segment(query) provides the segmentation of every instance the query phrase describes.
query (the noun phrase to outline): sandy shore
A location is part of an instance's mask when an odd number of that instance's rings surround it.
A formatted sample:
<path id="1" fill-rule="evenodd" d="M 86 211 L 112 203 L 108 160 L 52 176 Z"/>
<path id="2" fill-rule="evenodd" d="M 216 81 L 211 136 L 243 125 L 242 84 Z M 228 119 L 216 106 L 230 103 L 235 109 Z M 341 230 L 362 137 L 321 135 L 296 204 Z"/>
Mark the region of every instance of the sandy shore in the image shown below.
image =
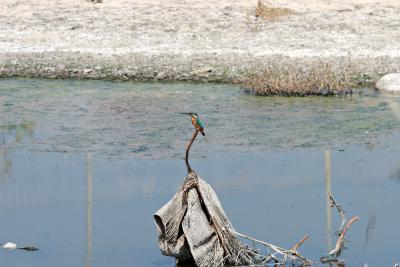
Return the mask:
<path id="1" fill-rule="evenodd" d="M 256 0 L 189 1 L 185 0 L 160 1 L 152 0 L 104 0 L 104 3 L 95 4 L 82 0 L 57 1 L 53 0 L 1 0 L 0 5 L 0 77 L 21 76 L 59 78 L 69 77 L 103 79 L 136 79 L 226 81 L 235 81 L 267 64 L 277 62 L 307 67 L 317 60 L 328 61 L 340 66 L 350 56 L 354 64 L 359 66 L 360 72 L 373 79 L 384 73 L 400 70 L 400 1 L 356 0 L 349 1 L 341 0 L 270 0 L 272 6 L 293 9 L 295 14 L 272 21 L 267 21 L 255 16 Z"/>

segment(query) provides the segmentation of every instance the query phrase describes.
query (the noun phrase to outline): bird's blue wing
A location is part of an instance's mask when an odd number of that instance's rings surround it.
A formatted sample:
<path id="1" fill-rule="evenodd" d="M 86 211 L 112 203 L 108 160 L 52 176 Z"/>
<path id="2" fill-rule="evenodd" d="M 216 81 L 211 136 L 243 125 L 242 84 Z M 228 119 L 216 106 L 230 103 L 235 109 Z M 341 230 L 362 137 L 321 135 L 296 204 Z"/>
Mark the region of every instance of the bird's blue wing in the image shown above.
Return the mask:
<path id="1" fill-rule="evenodd" d="M 197 117 L 196 120 L 196 124 L 198 124 L 203 130 L 204 128 L 204 126 L 201 120 Z"/>

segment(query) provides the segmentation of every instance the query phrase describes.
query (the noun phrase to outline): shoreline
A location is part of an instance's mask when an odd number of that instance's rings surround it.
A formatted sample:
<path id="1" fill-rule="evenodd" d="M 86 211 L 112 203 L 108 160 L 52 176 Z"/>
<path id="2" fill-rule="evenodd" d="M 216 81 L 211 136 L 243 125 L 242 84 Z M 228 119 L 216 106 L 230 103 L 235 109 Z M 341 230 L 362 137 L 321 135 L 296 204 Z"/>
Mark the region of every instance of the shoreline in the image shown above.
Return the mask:
<path id="1" fill-rule="evenodd" d="M 173 54 L 167 54 L 147 56 L 139 53 L 117 54 L 106 55 L 102 54 L 71 52 L 47 52 L 43 53 L 0 53 L 0 78 L 8 78 L 17 77 L 21 78 L 76 79 L 152 81 L 188 81 L 234 83 L 239 83 L 251 75 L 259 75 L 266 66 L 279 64 L 283 66 L 290 65 L 305 71 L 312 66 L 320 62 L 329 64 L 334 68 L 340 68 L 349 62 L 349 57 L 310 57 L 296 58 L 277 55 L 262 57 L 232 53 L 227 55 L 200 54 L 184 57 Z M 400 57 L 385 57 L 350 58 L 350 63 L 355 66 L 361 84 L 371 84 L 388 72 L 400 72 Z"/>

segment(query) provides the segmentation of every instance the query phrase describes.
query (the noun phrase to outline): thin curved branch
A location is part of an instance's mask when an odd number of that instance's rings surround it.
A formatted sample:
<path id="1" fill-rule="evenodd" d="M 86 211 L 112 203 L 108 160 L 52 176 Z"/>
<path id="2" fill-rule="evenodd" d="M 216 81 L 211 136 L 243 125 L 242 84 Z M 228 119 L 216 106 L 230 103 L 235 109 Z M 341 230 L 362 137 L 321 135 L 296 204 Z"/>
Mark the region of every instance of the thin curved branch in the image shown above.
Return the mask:
<path id="1" fill-rule="evenodd" d="M 329 253 L 335 255 L 340 255 L 340 254 L 344 247 L 345 237 L 346 233 L 348 229 L 351 225 L 353 223 L 359 219 L 359 217 L 352 217 L 347 223 L 340 235 L 336 243 L 336 245 L 334 249 Z"/>
<path id="2" fill-rule="evenodd" d="M 187 167 L 188 173 L 194 172 L 193 171 L 189 163 L 189 152 L 192 145 L 192 144 L 196 138 L 198 134 L 198 130 L 196 129 L 191 139 L 187 145 L 186 150 L 185 162 Z"/>

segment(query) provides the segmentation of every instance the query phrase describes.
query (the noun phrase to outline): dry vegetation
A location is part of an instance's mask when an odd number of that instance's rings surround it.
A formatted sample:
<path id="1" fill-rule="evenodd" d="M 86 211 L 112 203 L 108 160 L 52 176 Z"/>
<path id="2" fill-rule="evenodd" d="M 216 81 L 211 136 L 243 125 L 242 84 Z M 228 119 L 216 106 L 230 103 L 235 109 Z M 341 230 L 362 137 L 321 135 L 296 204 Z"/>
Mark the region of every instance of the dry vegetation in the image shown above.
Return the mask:
<path id="1" fill-rule="evenodd" d="M 275 8 L 269 5 L 261 0 L 259 0 L 256 9 L 256 16 L 266 20 L 272 21 L 277 19 L 283 16 L 294 14 L 294 11 L 290 9 L 286 8 Z"/>
<path id="2" fill-rule="evenodd" d="M 330 63 L 317 62 L 307 70 L 293 65 L 281 65 L 277 64 L 268 66 L 258 74 L 249 77 L 242 82 L 242 87 L 245 92 L 256 95 L 265 96 L 272 95 L 295 96 L 320 95 L 328 96 L 329 95 L 341 95 L 351 93 L 351 89 L 360 86 L 358 79 L 358 73 L 353 65 L 349 63 L 344 66 L 333 67 Z"/>

